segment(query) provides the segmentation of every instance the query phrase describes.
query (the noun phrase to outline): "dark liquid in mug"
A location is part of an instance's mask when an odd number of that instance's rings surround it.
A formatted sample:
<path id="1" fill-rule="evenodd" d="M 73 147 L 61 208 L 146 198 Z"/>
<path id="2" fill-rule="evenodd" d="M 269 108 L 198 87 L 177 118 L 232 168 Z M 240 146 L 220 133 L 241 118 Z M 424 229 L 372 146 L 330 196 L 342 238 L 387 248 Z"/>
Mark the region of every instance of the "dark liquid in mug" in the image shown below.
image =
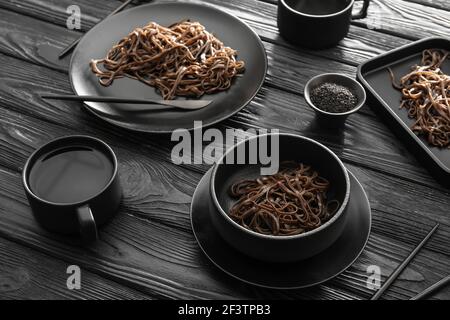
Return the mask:
<path id="1" fill-rule="evenodd" d="M 72 146 L 59 149 L 51 152 L 38 159 L 32 168 L 29 175 L 29 184 L 31 189 L 34 194 L 43 199 L 51 202 L 62 203 L 72 203 L 86 200 L 100 192 L 107 184 L 112 177 L 114 168 L 112 162 L 106 155 L 99 151 L 92 148 Z"/>
<path id="2" fill-rule="evenodd" d="M 293 9 L 302 13 L 314 15 L 326 15 L 336 13 L 341 11 L 346 8 L 349 4 L 351 0 L 286 0 L 286 4 Z"/>

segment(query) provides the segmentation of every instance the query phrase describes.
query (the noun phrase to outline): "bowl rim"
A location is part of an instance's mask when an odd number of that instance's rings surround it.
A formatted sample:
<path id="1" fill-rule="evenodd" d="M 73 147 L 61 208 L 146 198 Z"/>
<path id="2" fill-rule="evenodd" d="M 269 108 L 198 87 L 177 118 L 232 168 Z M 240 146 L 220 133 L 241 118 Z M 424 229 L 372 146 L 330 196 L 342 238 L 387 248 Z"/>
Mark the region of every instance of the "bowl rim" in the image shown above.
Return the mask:
<path id="1" fill-rule="evenodd" d="M 287 0 L 280 0 L 280 3 L 286 8 L 293 13 L 297 15 L 302 16 L 314 18 L 325 18 L 332 17 L 340 15 L 344 12 L 348 11 L 353 5 L 355 1 L 356 0 L 350 0 L 348 5 L 343 9 L 339 11 L 328 14 L 309 14 L 295 9 L 290 6 L 286 1 Z"/>
<path id="2" fill-rule="evenodd" d="M 330 116 L 338 117 L 341 116 L 347 116 L 356 112 L 366 103 L 367 96 L 366 92 L 363 86 L 356 80 L 346 75 L 339 73 L 323 73 L 313 77 L 309 79 L 304 88 L 304 97 L 308 105 L 316 111 L 316 112 Z M 355 84 L 363 94 L 362 96 L 363 98 L 358 102 L 357 106 L 346 112 L 338 113 L 328 112 L 316 107 L 310 98 L 311 84 L 314 80 L 319 79 L 326 76 L 334 76 L 338 78 L 345 78 L 349 80 Z M 339 82 L 335 84 L 340 84 Z M 326 82 L 321 82 L 324 83 Z"/>
<path id="3" fill-rule="evenodd" d="M 350 180 L 348 172 L 344 165 L 337 155 L 326 146 L 310 138 L 296 134 L 284 133 L 268 133 L 255 136 L 242 141 L 229 148 L 222 156 L 219 161 L 215 163 L 211 173 L 210 186 L 210 196 L 215 207 L 225 219 L 228 222 L 233 226 L 245 232 L 250 235 L 263 239 L 284 240 L 289 240 L 308 237 L 327 228 L 342 216 L 348 204 L 350 196 Z M 229 153 L 240 145 L 252 140 L 260 137 L 274 135 L 290 137 L 303 140 L 316 145 L 320 147 L 330 154 L 334 158 L 341 168 L 344 174 L 346 189 L 344 199 L 340 205 L 338 210 L 331 219 L 324 224 L 315 229 L 306 232 L 301 234 L 284 236 L 279 236 L 262 234 L 246 228 L 233 221 L 221 206 L 217 198 L 215 187 L 215 178 L 220 165 L 226 165 L 223 161 Z"/>

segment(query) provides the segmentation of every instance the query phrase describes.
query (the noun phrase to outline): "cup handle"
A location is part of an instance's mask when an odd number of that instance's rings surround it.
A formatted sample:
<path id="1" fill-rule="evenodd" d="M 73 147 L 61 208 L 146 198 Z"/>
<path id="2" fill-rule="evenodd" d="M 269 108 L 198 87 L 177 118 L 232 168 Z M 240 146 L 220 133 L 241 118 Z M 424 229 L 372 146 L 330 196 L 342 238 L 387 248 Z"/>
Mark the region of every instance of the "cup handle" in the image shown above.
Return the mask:
<path id="1" fill-rule="evenodd" d="M 369 6 L 370 0 L 362 0 L 364 1 L 363 5 L 361 9 L 358 13 L 352 15 L 352 20 L 358 19 L 362 19 L 366 17 L 367 15 L 368 8 Z"/>
<path id="2" fill-rule="evenodd" d="M 91 210 L 89 206 L 90 205 L 87 205 L 77 208 L 77 216 L 79 223 L 81 237 L 83 242 L 87 244 L 93 242 L 98 239 L 97 227 Z"/>

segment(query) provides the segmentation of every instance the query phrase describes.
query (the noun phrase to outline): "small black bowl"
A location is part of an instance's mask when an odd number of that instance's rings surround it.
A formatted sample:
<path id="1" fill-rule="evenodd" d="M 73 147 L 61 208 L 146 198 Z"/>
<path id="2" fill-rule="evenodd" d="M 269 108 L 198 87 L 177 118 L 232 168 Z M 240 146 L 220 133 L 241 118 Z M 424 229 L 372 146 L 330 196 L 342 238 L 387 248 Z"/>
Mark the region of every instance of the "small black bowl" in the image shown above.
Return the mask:
<path id="1" fill-rule="evenodd" d="M 366 100 L 366 92 L 359 82 L 345 75 L 334 73 L 326 73 L 315 76 L 306 83 L 304 90 L 304 96 L 307 103 L 315 112 L 319 123 L 324 126 L 330 128 L 338 128 L 343 126 L 348 116 L 358 111 L 364 104 Z M 315 106 L 310 97 L 311 91 L 323 83 L 334 83 L 348 88 L 356 97 L 358 101 L 356 106 L 349 111 L 342 113 L 334 113 L 325 111 Z"/>
<path id="2" fill-rule="evenodd" d="M 211 198 L 210 212 L 213 223 L 218 232 L 230 245 L 247 255 L 260 260 L 275 262 L 290 262 L 305 259 L 315 255 L 327 248 L 340 236 L 346 223 L 347 214 L 346 210 L 350 192 L 350 182 L 348 173 L 340 159 L 330 150 L 321 144 L 305 137 L 290 134 L 273 134 L 257 136 L 244 141 L 228 150 L 223 157 L 212 169 L 210 188 Z M 296 161 L 313 166 L 323 177 L 329 180 L 331 184 L 327 197 L 340 201 L 340 206 L 334 216 L 324 224 L 318 228 L 303 234 L 288 236 L 280 236 L 264 235 L 245 228 L 234 221 L 228 216 L 228 212 L 236 200 L 229 195 L 230 186 L 237 181 L 245 179 L 253 179 L 261 175 L 262 163 L 252 164 L 228 164 L 226 157 L 232 155 L 235 159 L 240 150 L 245 152 L 246 159 L 249 159 L 249 150 L 251 145 L 259 145 L 260 139 L 267 139 L 279 145 L 279 161 Z M 275 135 L 278 141 L 270 139 Z"/>

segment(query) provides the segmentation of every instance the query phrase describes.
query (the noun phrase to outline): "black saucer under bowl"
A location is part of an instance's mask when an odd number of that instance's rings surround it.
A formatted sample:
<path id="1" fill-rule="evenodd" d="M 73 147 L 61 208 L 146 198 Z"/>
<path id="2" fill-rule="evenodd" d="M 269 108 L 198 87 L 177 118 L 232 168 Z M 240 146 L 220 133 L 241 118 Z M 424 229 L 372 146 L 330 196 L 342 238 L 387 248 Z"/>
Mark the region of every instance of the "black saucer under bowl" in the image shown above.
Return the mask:
<path id="1" fill-rule="evenodd" d="M 250 284 L 263 287 L 277 289 L 299 289 L 319 284 L 338 275 L 353 264 L 365 247 L 370 233 L 371 223 L 371 210 L 367 197 L 361 185 L 351 172 L 349 172 L 351 184 L 350 198 L 347 209 L 348 213 L 347 223 L 342 234 L 334 244 L 324 251 L 308 259 L 289 263 L 269 263 L 251 258 L 237 251 L 225 242 L 215 230 L 211 220 L 209 203 L 211 199 L 209 189 L 211 170 L 209 170 L 200 181 L 193 195 L 190 214 L 193 232 L 201 249 L 213 264 L 226 273 L 233 277 Z"/>

